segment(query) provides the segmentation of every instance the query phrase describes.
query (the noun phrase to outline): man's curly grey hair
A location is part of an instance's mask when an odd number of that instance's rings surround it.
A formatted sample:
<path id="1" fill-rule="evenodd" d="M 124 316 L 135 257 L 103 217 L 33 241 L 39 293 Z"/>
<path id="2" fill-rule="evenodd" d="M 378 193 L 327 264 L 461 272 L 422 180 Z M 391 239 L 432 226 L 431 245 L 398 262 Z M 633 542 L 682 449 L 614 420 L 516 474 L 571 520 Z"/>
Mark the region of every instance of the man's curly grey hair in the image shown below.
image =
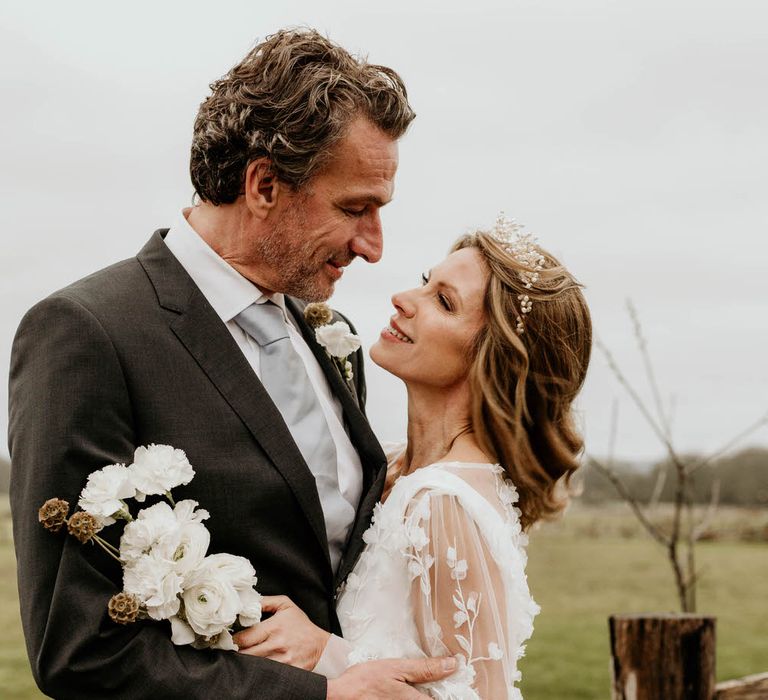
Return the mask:
<path id="1" fill-rule="evenodd" d="M 388 67 L 370 64 L 352 55 L 312 29 L 280 30 L 256 46 L 227 75 L 211 84 L 211 95 L 202 102 L 195 121 L 190 164 L 191 179 L 198 197 L 203 201 L 218 205 L 234 202 L 243 190 L 245 170 L 250 162 L 261 157 L 268 158 L 278 179 L 297 189 L 306 184 L 328 161 L 334 145 L 343 137 L 350 121 L 362 115 L 393 139 L 401 137 L 415 116 L 408 102 L 406 89 L 399 75 Z"/>

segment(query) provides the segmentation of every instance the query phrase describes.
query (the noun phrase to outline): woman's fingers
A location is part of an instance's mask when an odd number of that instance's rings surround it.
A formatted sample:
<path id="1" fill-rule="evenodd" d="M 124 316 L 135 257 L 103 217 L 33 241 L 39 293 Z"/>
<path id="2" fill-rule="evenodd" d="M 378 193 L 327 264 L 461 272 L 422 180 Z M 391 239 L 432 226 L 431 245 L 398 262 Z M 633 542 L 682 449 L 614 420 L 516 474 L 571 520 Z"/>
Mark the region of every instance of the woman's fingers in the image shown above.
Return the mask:
<path id="1" fill-rule="evenodd" d="M 258 645 L 267 641 L 272 631 L 272 626 L 269 619 L 267 621 L 254 625 L 239 632 L 233 635 L 233 640 L 241 649 Z"/>
<path id="2" fill-rule="evenodd" d="M 276 596 L 262 596 L 261 600 L 262 612 L 276 612 L 282 609 L 296 606 L 289 597 L 282 595 Z"/>
<path id="3" fill-rule="evenodd" d="M 265 641 L 265 642 L 248 647 L 240 647 L 239 652 L 240 653 L 253 656 L 267 658 L 273 658 L 273 655 L 279 653 L 269 641 L 270 640 Z"/>

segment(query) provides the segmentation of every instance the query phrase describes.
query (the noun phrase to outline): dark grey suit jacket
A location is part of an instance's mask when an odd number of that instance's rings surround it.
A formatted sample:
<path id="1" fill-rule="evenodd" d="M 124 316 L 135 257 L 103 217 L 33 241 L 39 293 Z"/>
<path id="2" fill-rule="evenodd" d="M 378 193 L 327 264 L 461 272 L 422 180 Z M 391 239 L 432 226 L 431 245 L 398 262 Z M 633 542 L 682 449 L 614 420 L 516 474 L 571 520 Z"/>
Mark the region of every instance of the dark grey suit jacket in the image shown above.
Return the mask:
<path id="1" fill-rule="evenodd" d="M 249 558 L 256 570 L 261 594 L 287 594 L 321 627 L 339 633 L 333 595 L 361 551 L 363 534 L 383 485 L 385 458 L 363 414 L 365 387 L 361 352 L 353 356 L 354 389 L 347 386 L 304 322 L 299 301 L 286 300 L 343 407 L 348 432 L 362 460 L 364 488 L 353 531 L 336 578 L 332 574 L 322 511 L 314 480 L 279 413 L 223 323 L 162 240 L 165 231 L 156 232 L 138 256 L 87 277 L 41 301 L 23 318 L 13 345 L 10 380 L 9 444 L 12 458 L 11 494 L 22 618 L 33 673 L 42 691 L 55 698 L 252 698 L 318 700 L 326 698 L 325 678 L 268 660 L 227 652 L 199 651 L 171 644 L 169 623 L 142 622 L 124 627 L 112 623 L 106 615 L 106 601 L 122 587 L 121 568 L 97 547 L 80 545 L 71 537 L 46 533 L 37 521 L 37 509 L 48 498 L 61 497 L 74 507 L 89 472 L 113 462 L 130 462 L 136 445 L 169 444 L 185 450 L 197 473 L 193 481 L 174 495 L 197 500 L 210 514 L 211 552 L 224 551 Z M 114 525 L 103 532 L 116 543 L 122 526 Z"/>

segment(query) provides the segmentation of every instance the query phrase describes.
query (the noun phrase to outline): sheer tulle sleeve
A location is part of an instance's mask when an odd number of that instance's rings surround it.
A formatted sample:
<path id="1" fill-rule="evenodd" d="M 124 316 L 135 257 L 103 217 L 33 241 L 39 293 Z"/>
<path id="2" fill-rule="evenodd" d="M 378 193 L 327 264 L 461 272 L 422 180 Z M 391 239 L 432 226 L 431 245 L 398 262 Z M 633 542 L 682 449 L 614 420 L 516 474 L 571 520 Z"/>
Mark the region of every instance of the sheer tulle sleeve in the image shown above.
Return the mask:
<path id="1" fill-rule="evenodd" d="M 499 564 L 492 555 L 489 540 L 495 533 L 484 532 L 464 508 L 458 496 L 422 492 L 409 509 L 409 571 L 413 578 L 411 589 L 412 604 L 421 647 L 427 656 L 457 655 L 461 670 L 445 681 L 424 686 L 434 698 L 499 700 L 518 696 L 513 683 L 517 680 L 516 663 L 517 649 L 511 649 L 507 634 L 507 594 Z M 503 525 L 500 517 L 498 535 L 503 536 Z"/>

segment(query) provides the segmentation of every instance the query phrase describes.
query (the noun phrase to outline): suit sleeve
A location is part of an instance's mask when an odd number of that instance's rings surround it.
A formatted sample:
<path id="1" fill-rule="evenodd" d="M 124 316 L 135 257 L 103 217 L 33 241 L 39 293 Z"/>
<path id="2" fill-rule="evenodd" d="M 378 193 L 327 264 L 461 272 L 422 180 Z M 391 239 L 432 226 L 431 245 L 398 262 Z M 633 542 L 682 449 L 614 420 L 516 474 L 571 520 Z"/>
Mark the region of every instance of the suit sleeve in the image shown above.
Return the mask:
<path id="1" fill-rule="evenodd" d="M 106 602 L 123 586 L 120 566 L 97 547 L 80 544 L 63 532 L 54 535 L 44 530 L 36 518 L 39 506 L 50 497 L 64 498 L 74 508 L 89 473 L 108 464 L 130 460 L 135 447 L 133 409 L 130 392 L 117 351 L 97 318 L 77 300 L 61 293 L 38 304 L 23 319 L 13 343 L 9 392 L 9 447 L 12 459 L 11 496 L 22 620 L 33 675 L 43 693 L 60 699 L 99 700 L 104 698 L 140 700 L 144 698 L 191 699 L 216 697 L 294 700 L 325 700 L 327 691 L 324 677 L 268 660 L 223 651 L 200 651 L 171 644 L 169 623 L 144 621 L 125 626 L 114 624 L 107 616 Z M 118 537 L 121 527 L 116 525 L 102 532 L 109 539 Z"/>

